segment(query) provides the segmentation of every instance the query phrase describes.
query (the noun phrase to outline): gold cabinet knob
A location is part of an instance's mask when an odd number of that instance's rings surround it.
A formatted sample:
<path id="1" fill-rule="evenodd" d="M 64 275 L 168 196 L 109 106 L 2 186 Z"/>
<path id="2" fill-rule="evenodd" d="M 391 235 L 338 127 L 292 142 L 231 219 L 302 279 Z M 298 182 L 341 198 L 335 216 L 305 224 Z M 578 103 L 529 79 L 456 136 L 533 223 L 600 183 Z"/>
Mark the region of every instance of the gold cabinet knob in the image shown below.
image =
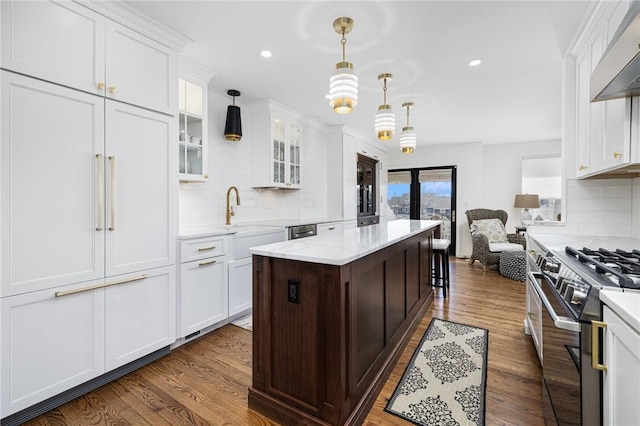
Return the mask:
<path id="1" fill-rule="evenodd" d="M 114 86 L 109 86 L 109 92 L 113 94 L 114 93 L 116 92 L 116 87 Z"/>
<path id="2" fill-rule="evenodd" d="M 207 174 L 205 174 L 203 175 L 205 179 L 208 179 L 209 175 Z"/>
<path id="3" fill-rule="evenodd" d="M 587 169 L 587 166 L 581 165 L 579 167 L 579 171 L 583 171 Z"/>
<path id="4" fill-rule="evenodd" d="M 613 156 L 613 157 L 617 159 L 618 158 L 622 156 L 623 154 L 617 151 L 614 151 Z"/>
<path id="5" fill-rule="evenodd" d="M 105 83 L 103 82 L 98 82 L 97 84 L 97 88 L 100 90 L 104 90 L 105 86 Z"/>

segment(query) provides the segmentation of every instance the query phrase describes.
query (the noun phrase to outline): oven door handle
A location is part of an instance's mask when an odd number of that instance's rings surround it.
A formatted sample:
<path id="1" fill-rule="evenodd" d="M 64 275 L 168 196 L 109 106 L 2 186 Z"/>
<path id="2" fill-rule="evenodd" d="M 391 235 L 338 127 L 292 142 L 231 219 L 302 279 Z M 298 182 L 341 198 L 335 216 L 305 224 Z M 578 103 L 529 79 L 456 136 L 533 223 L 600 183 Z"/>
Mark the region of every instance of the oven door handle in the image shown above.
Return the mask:
<path id="1" fill-rule="evenodd" d="M 575 332 L 580 332 L 580 323 L 568 317 L 558 315 L 551 304 L 538 283 L 538 279 L 542 280 L 545 278 L 541 275 L 543 274 L 528 272 L 529 278 L 551 318 L 554 324 L 558 328 Z"/>

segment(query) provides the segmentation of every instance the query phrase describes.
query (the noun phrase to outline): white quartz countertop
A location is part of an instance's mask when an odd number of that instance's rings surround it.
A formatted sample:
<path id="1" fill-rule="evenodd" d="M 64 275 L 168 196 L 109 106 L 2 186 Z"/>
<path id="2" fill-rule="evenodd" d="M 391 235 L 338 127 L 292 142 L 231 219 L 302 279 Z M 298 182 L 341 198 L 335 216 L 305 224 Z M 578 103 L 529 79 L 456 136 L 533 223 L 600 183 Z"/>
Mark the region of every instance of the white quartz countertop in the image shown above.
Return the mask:
<path id="1" fill-rule="evenodd" d="M 250 248 L 252 254 L 278 258 L 341 266 L 384 248 L 390 246 L 411 236 L 439 225 L 442 221 L 400 220 L 396 220 L 367 226 L 305 238 Z"/>
<path id="2" fill-rule="evenodd" d="M 600 291 L 599 296 L 601 301 L 604 303 L 617 314 L 626 322 L 637 331 L 640 332 L 640 292 L 636 291 Z"/>

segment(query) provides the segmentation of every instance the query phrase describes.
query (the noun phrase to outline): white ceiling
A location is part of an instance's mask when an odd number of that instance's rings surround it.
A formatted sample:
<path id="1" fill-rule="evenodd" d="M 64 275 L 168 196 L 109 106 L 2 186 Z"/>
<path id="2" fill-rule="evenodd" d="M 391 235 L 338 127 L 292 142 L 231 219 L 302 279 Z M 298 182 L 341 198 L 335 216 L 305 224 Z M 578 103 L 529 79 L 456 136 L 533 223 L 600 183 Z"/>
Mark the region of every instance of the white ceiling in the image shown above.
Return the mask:
<path id="1" fill-rule="evenodd" d="M 217 74 L 210 82 L 210 89 L 225 95 L 229 88 L 240 90 L 242 103 L 269 98 L 329 125 L 343 124 L 373 138 L 373 118 L 383 100 L 382 83 L 376 79 L 379 74 L 390 71 L 395 77 L 388 85 L 388 101 L 396 112 L 398 133 L 406 122 L 406 112 L 401 106 L 403 102 L 414 101 L 410 121 L 418 136 L 418 146 L 439 143 L 471 142 L 498 143 L 559 139 L 561 134 L 561 59 L 589 5 L 587 1 L 318 1 L 146 1 L 126 1 L 150 17 L 195 41 L 182 52 L 184 56 L 214 70 Z M 324 96 L 328 93 L 328 80 L 341 56 L 340 36 L 333 29 L 333 20 L 343 15 L 356 21 L 352 32 L 347 35 L 346 59 L 353 63 L 359 79 L 359 102 L 353 113 L 342 115 L 333 112 Z M 485 61 L 473 69 L 466 64 L 476 57 Z M 274 52 L 270 59 L 262 58 L 258 53 L 265 48 Z"/>

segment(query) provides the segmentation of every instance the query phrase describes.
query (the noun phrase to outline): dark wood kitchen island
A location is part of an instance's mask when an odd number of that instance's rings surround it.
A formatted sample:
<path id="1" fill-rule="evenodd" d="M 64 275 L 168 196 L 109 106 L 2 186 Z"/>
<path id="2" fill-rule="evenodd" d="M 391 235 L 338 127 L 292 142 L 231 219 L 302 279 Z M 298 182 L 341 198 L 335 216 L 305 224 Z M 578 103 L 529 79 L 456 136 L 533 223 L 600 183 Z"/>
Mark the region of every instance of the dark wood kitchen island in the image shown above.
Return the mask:
<path id="1" fill-rule="evenodd" d="M 440 236 L 440 221 L 398 220 L 334 233 L 253 248 L 253 376 L 248 399 L 249 407 L 285 425 L 350 425 L 361 424 L 411 335 L 433 298 L 431 283 L 432 238 Z"/>

